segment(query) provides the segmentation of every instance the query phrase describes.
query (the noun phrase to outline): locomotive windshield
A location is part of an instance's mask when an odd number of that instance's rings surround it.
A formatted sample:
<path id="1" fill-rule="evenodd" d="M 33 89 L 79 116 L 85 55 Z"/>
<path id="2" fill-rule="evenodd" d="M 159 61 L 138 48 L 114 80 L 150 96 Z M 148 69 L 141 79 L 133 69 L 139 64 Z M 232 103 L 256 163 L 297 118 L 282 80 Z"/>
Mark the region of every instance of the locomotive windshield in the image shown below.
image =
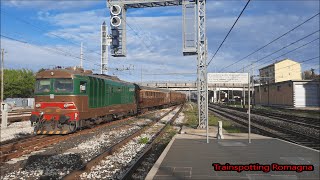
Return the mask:
<path id="1" fill-rule="evenodd" d="M 72 79 L 62 78 L 60 79 L 38 79 L 36 82 L 35 93 L 39 94 L 46 93 L 72 93 L 73 91 L 73 81 Z"/>
<path id="2" fill-rule="evenodd" d="M 66 93 L 70 92 L 73 92 L 73 80 L 71 79 L 55 79 L 54 84 L 54 92 L 59 92 L 63 93 L 68 92 Z"/>
<path id="3" fill-rule="evenodd" d="M 50 86 L 50 79 L 40 79 L 42 80 L 37 80 L 36 83 L 35 92 L 37 93 L 41 93 L 50 92 L 51 87 Z"/>

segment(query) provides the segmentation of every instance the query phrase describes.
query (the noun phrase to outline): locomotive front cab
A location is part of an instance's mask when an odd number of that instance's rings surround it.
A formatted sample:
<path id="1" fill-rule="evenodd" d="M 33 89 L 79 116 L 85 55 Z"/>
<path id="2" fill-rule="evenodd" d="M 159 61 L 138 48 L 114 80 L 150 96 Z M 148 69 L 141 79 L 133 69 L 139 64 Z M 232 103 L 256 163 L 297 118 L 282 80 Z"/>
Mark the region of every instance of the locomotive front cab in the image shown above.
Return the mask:
<path id="1" fill-rule="evenodd" d="M 75 131 L 80 127 L 79 123 L 80 115 L 79 108 L 76 106 L 82 103 L 81 100 L 78 96 L 79 94 L 86 95 L 86 82 L 84 81 L 75 80 L 73 77 L 67 78 L 59 77 L 57 78 L 37 78 L 35 86 L 35 108 L 31 116 L 31 122 L 34 126 L 34 130 L 35 134 L 66 134 L 71 133 Z"/>

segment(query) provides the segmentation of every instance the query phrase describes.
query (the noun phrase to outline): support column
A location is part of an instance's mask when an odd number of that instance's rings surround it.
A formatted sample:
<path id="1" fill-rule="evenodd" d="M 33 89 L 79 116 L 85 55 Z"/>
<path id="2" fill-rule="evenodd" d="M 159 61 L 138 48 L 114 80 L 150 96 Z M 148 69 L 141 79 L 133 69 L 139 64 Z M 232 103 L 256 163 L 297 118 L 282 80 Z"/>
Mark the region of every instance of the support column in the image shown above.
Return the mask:
<path id="1" fill-rule="evenodd" d="M 213 98 L 213 102 L 216 103 L 217 101 L 217 92 L 219 91 L 215 90 L 214 89 Z"/>
<path id="2" fill-rule="evenodd" d="M 206 35 L 205 28 L 206 30 L 205 23 L 205 5 L 206 1 L 204 0 L 197 0 L 198 12 L 198 65 L 198 82 L 197 86 L 198 92 L 198 98 L 199 104 L 198 102 L 199 122 L 199 128 L 203 129 L 207 127 L 208 130 L 207 120 L 208 122 L 208 111 L 207 113 L 208 105 L 208 99 L 207 78 L 207 69 L 206 58 L 207 54 L 206 47 Z"/>

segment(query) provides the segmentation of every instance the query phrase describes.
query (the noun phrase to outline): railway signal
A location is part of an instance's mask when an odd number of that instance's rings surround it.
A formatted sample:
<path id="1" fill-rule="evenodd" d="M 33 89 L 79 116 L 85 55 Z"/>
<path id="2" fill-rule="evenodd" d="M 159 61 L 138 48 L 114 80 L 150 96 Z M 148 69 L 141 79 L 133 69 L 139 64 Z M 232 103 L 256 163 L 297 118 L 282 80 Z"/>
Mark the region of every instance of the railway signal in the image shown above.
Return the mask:
<path id="1" fill-rule="evenodd" d="M 110 16 L 111 36 L 111 55 L 114 56 L 118 57 L 122 57 L 126 55 L 126 49 L 124 45 L 125 43 L 125 33 L 126 35 L 125 28 L 125 24 L 121 21 L 125 21 L 125 11 L 123 6 L 116 4 L 110 6 Z"/>

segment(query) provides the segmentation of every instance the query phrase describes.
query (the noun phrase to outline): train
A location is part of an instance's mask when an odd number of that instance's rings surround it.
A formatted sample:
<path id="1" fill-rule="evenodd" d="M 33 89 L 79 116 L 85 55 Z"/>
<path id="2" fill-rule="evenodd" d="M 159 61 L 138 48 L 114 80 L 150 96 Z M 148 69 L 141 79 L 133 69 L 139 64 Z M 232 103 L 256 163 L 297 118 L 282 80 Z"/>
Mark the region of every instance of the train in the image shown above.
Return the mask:
<path id="1" fill-rule="evenodd" d="M 183 93 L 162 89 L 146 87 L 133 83 L 122 81 L 118 77 L 101 74 L 94 74 L 89 70 L 85 70 L 81 68 L 55 68 L 38 72 L 36 75 L 35 92 L 35 107 L 31 114 L 30 119 L 31 123 L 34 127 L 34 134 L 68 134 L 76 131 L 91 124 L 98 124 L 104 121 L 111 121 L 125 117 L 140 114 L 153 109 L 167 107 L 184 103 L 186 100 L 186 95 Z"/>

